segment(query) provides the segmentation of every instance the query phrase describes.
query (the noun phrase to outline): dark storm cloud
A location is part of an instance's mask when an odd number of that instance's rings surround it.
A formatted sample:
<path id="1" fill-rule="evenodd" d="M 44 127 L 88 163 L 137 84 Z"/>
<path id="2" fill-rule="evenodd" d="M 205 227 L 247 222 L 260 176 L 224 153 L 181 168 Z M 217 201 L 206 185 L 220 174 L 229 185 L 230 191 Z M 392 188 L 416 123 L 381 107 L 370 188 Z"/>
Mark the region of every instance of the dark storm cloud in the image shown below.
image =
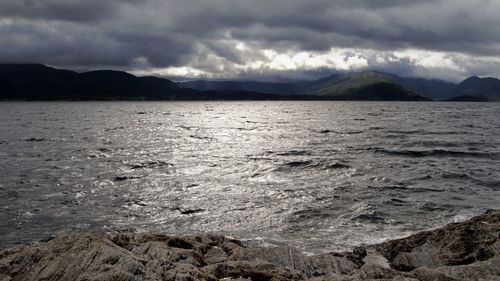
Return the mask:
<path id="1" fill-rule="evenodd" d="M 89 65 L 119 65 L 125 63 L 129 60 L 130 51 L 119 44 L 117 41 L 108 39 L 95 30 L 76 25 L 54 26 L 50 24 L 33 24 L 28 22 L 5 26 L 0 28 L 0 43 L 3 47 L 1 51 L 2 62 L 43 62 L 48 61 L 55 64 L 68 64 L 66 63 Z M 120 52 L 115 52 L 116 49 L 120 49 Z"/>
<path id="2" fill-rule="evenodd" d="M 263 66 L 256 70 L 250 70 L 244 67 L 255 61 L 262 61 L 266 59 L 260 49 L 268 49 L 280 52 L 325 52 L 338 48 L 364 49 L 385 52 L 409 49 L 459 53 L 469 57 L 453 59 L 466 72 L 479 69 L 483 73 L 500 73 L 500 67 L 495 63 L 486 64 L 485 69 L 479 67 L 475 57 L 500 56 L 500 0 L 425 0 L 421 1 L 363 0 L 199 0 L 195 1 L 177 0 L 106 0 L 1 0 L 0 5 L 0 62 L 42 62 L 55 65 L 89 68 L 106 66 L 132 69 L 147 66 L 155 68 L 185 66 L 222 75 L 239 70 L 241 74 L 273 72 L 272 68 Z M 376 67 L 409 73 L 418 68 L 418 62 L 411 60 L 375 60 L 366 55 L 367 67 Z M 242 43 L 249 48 L 240 48 Z"/>
<path id="3" fill-rule="evenodd" d="M 75 21 L 80 21 L 84 22 L 89 21 L 102 20 L 107 18 L 116 14 L 122 4 L 127 4 L 139 3 L 135 0 L 124 1 L 108 0 L 48 0 L 2 0 L 0 3 L 0 15 L 4 17 L 14 17 L 30 19 L 39 19 Z"/>
<path id="4" fill-rule="evenodd" d="M 256 24 L 260 25 L 265 39 L 285 40 L 304 47 L 311 46 L 315 49 L 327 48 L 333 46 L 363 47 L 384 49 L 391 48 L 421 48 L 446 51 L 457 51 L 488 55 L 499 54 L 500 32 L 500 18 L 497 13 L 500 9 L 500 2 L 480 0 L 476 1 L 413 1 L 409 3 L 405 1 L 392 1 L 393 5 L 389 5 L 389 1 L 358 1 L 327 5 L 321 1 L 311 1 L 307 8 L 299 5 L 275 14 L 271 12 L 267 15 L 258 15 L 259 20 Z M 247 33 L 248 25 L 243 29 L 236 27 L 234 33 L 236 38 L 248 39 L 259 38 L 260 32 Z M 312 44 L 306 44 L 312 36 L 323 37 Z M 276 11 L 275 4 L 267 7 L 264 11 Z M 255 25 L 251 25 L 249 30 L 256 29 Z M 377 7 L 376 3 L 384 4 Z M 292 31 L 294 28 L 300 32 Z"/>

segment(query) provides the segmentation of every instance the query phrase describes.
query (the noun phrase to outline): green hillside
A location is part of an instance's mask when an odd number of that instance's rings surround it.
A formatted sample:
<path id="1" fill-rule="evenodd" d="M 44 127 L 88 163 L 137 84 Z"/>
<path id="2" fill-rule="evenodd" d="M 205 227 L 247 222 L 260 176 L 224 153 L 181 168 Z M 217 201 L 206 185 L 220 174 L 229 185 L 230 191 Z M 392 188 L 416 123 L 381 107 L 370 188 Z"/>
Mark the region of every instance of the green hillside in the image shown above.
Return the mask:
<path id="1" fill-rule="evenodd" d="M 377 72 L 359 72 L 357 73 L 352 73 L 341 75 L 336 75 L 316 81 L 315 85 L 311 88 L 306 90 L 307 94 L 323 96 L 343 96 L 352 94 L 368 86 L 379 83 L 386 82 L 390 83 L 392 79 L 388 76 Z"/>

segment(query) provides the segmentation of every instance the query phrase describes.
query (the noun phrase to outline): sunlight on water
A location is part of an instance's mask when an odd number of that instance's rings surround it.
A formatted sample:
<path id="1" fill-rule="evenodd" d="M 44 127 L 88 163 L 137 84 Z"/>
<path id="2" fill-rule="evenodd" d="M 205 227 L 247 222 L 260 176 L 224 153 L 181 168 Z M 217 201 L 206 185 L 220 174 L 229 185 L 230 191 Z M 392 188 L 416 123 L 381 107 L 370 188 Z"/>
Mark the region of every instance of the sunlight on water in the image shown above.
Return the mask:
<path id="1" fill-rule="evenodd" d="M 500 109 L 498 104 L 314 102 L 139 102 L 59 103 L 0 103 L 0 196 L 2 203 L 0 234 L 2 244 L 41 239 L 67 231 L 100 228 L 111 230 L 150 230 L 167 233 L 217 232 L 245 239 L 258 239 L 269 244 L 289 243 L 309 252 L 344 250 L 363 243 L 371 243 L 402 236 L 457 220 L 463 220 L 486 209 L 498 207 L 500 202 Z"/>

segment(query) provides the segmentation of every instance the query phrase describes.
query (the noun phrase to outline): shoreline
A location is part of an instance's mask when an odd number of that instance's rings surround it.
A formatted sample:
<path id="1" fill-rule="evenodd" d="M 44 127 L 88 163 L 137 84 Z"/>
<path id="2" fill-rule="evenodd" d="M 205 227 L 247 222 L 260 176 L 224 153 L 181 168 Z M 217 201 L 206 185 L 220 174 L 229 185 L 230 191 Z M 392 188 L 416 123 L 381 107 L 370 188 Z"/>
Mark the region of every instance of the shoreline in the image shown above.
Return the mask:
<path id="1" fill-rule="evenodd" d="M 356 247 L 352 252 L 335 252 L 308 256 L 291 246 L 268 247 L 256 247 L 238 240 L 218 235 L 206 234 L 194 236 L 171 236 L 148 233 L 111 234 L 100 232 L 91 232 L 67 235 L 49 241 L 11 247 L 0 251 L 0 280 L 187 280 L 363 280 L 500 280 L 500 210 L 492 210 L 461 223 L 452 223 L 438 229 L 420 232 L 405 238 L 387 241 L 379 244 Z"/>

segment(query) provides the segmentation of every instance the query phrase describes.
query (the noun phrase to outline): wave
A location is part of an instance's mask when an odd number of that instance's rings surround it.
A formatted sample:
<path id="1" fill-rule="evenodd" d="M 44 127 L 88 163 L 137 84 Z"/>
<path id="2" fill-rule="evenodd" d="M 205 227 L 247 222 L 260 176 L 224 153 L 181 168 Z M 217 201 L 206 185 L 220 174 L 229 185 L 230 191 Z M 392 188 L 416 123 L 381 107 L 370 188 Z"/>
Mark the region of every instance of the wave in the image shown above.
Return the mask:
<path id="1" fill-rule="evenodd" d="M 142 177 L 138 176 L 117 176 L 112 180 L 115 182 L 121 182 L 134 179 L 138 179 Z"/>
<path id="2" fill-rule="evenodd" d="M 331 217 L 333 214 L 332 210 L 331 210 L 327 208 L 320 209 L 318 208 L 308 207 L 305 209 L 296 211 L 292 213 L 288 219 L 289 222 L 293 222 L 308 221 L 316 219 L 322 219 Z"/>
<path id="3" fill-rule="evenodd" d="M 335 169 L 348 169 L 352 168 L 351 166 L 340 162 L 328 163 L 315 162 L 311 160 L 305 160 L 301 161 L 293 161 L 284 163 L 280 168 L 277 169 L 282 170 L 282 168 L 317 168 L 326 170 Z"/>
<path id="4" fill-rule="evenodd" d="M 206 211 L 204 209 L 198 208 L 193 209 L 187 208 L 176 207 L 176 208 L 171 209 L 174 211 L 178 211 L 183 215 L 187 215 L 199 213 Z"/>
<path id="5" fill-rule="evenodd" d="M 399 190 L 407 192 L 419 193 L 424 192 L 446 192 L 447 190 L 436 189 L 434 188 L 414 187 L 407 187 L 406 185 L 400 184 L 402 185 L 395 185 L 375 186 L 368 186 L 367 188 L 371 190 L 375 190 L 383 192 L 389 190 Z"/>
<path id="6" fill-rule="evenodd" d="M 162 161 L 149 161 L 151 162 L 132 163 L 127 163 L 128 167 L 129 165 L 132 170 L 138 169 L 148 169 L 159 168 L 165 166 L 170 167 L 175 165 L 173 164 Z"/>
<path id="7" fill-rule="evenodd" d="M 448 135 L 467 134 L 471 132 L 463 131 L 436 131 L 416 130 L 388 130 L 385 132 L 396 134 L 410 134 L 427 135 Z"/>
<path id="8" fill-rule="evenodd" d="M 472 152 L 466 151 L 461 151 L 440 149 L 424 150 L 394 150 L 382 148 L 371 148 L 370 150 L 376 153 L 380 153 L 390 155 L 402 156 L 415 158 L 428 157 L 467 157 L 478 158 L 495 159 L 499 159 L 499 153 Z"/>
<path id="9" fill-rule="evenodd" d="M 453 206 L 449 204 L 442 204 L 442 205 L 431 202 L 426 202 L 421 205 L 420 205 L 419 209 L 423 211 L 429 212 L 436 211 L 442 211 L 453 210 Z"/>
<path id="10" fill-rule="evenodd" d="M 191 135 L 188 137 L 195 139 L 204 140 L 208 140 L 212 139 L 212 138 L 204 136 L 192 135 Z"/>
<path id="11" fill-rule="evenodd" d="M 473 178 L 469 175 L 464 173 L 462 173 L 445 172 L 440 174 L 442 179 L 457 179 L 461 180 L 466 179 L 471 179 Z"/>
<path id="12" fill-rule="evenodd" d="M 338 134 L 351 135 L 364 133 L 364 131 L 338 131 L 330 130 L 326 129 L 328 130 L 321 130 L 317 131 L 317 130 L 314 131 L 323 134 Z"/>
<path id="13" fill-rule="evenodd" d="M 312 155 L 312 151 L 300 150 L 278 151 L 274 151 L 268 150 L 270 151 L 266 151 L 258 155 L 273 156 L 308 156 Z M 246 156 L 251 156 L 251 158 L 260 159 L 269 159 L 267 158 L 263 158 L 259 156 L 248 155 Z"/>
<path id="14" fill-rule="evenodd" d="M 364 213 L 363 213 L 351 219 L 354 221 L 356 221 L 366 223 L 383 223 L 385 222 L 385 218 L 384 217 L 388 215 L 384 213 L 379 211 L 372 211 L 374 212 Z"/>
<path id="15" fill-rule="evenodd" d="M 183 125 L 180 125 L 177 127 L 185 130 L 190 130 L 194 128 L 194 127 L 187 126 Z"/>
<path id="16" fill-rule="evenodd" d="M 471 134 L 471 132 L 470 131 L 460 130 L 450 130 L 436 131 L 419 129 L 413 130 L 412 129 L 408 130 L 402 129 L 400 130 L 390 129 L 386 127 L 374 126 L 368 128 L 368 130 L 374 131 L 378 131 L 382 130 L 387 133 L 389 134 L 400 135 L 444 135 L 442 136 L 451 135 L 458 135 Z"/>
<path id="17" fill-rule="evenodd" d="M 386 204 L 394 206 L 406 206 L 410 203 L 409 202 L 401 199 L 395 198 L 391 198 L 391 199 L 385 202 L 385 204 Z"/>
<path id="18" fill-rule="evenodd" d="M 310 166 L 312 165 L 312 161 L 293 161 L 291 162 L 285 163 L 285 166 L 292 167 Z"/>
<path id="19" fill-rule="evenodd" d="M 473 182 L 478 185 L 484 187 L 486 187 L 492 190 L 496 190 L 494 191 L 500 190 L 500 180 L 493 180 L 481 179 L 473 178 Z"/>
<path id="20" fill-rule="evenodd" d="M 273 154 L 279 156 L 301 156 L 310 155 L 312 154 L 311 151 L 299 150 L 289 150 L 291 151 L 279 152 L 270 152 L 268 153 Z"/>
<path id="21" fill-rule="evenodd" d="M 125 127 L 123 126 L 117 126 L 119 127 L 108 128 L 104 129 L 105 132 L 112 131 L 121 130 L 125 130 Z"/>

